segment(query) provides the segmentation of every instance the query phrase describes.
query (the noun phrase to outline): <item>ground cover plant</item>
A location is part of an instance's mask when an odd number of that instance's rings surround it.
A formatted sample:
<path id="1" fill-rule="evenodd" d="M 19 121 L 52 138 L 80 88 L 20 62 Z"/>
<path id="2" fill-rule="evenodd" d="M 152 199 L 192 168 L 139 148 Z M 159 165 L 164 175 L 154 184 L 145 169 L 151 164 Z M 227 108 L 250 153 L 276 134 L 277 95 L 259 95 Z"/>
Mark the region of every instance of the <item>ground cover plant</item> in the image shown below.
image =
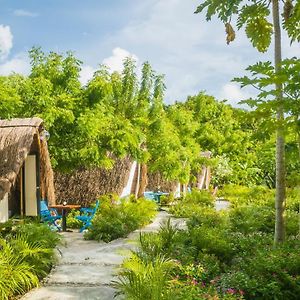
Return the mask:
<path id="1" fill-rule="evenodd" d="M 5 228 L 5 230 L 1 230 L 0 237 L 0 298 L 4 300 L 6 299 L 10 299 L 25 292 L 38 285 L 40 280 L 49 272 L 55 260 L 54 247 L 58 244 L 59 240 L 58 234 L 50 230 L 48 226 L 44 224 L 34 223 L 31 222 L 23 224 L 13 224 L 13 220 L 1 225 L 1 229 Z M 10 227 L 10 231 L 6 229 Z"/>
<path id="2" fill-rule="evenodd" d="M 100 203 L 100 208 L 96 213 L 92 221 L 92 225 L 83 236 L 87 239 L 91 239 L 108 242 L 117 238 L 126 236 L 131 232 L 149 223 L 157 213 L 157 205 L 152 201 L 141 198 L 142 199 L 136 199 L 133 197 L 119 199 L 115 196 L 109 195 L 107 196 L 103 196 L 99 199 Z"/>
<path id="3" fill-rule="evenodd" d="M 171 206 L 170 209 L 170 213 L 177 217 L 188 217 L 193 215 L 197 213 L 197 211 L 202 210 L 204 206 L 205 207 L 214 207 L 214 199 L 213 197 L 208 191 L 204 190 L 199 190 L 193 189 L 192 192 L 185 195 L 177 199 L 175 205 Z"/>
<path id="4" fill-rule="evenodd" d="M 287 212 L 287 240 L 274 248 L 274 208 L 269 203 L 268 197 L 273 198 L 272 192 L 261 187 L 247 188 L 241 187 L 237 192 L 232 208 L 227 211 L 217 211 L 211 207 L 211 202 L 199 201 L 199 197 L 190 195 L 188 201 L 182 200 L 176 205 L 175 214 L 188 218 L 186 230 L 181 230 L 171 225 L 170 221 L 162 225 L 158 233 L 145 233 L 140 235 L 140 249 L 134 252 L 124 265 L 120 275 L 121 280 L 117 285 L 119 292 L 125 295 L 125 299 L 143 299 L 134 297 L 134 289 L 147 291 L 148 299 L 269 299 L 298 299 L 300 288 L 300 263 L 299 252 L 300 248 L 299 233 L 299 218 L 297 212 L 293 209 L 297 205 L 291 205 Z M 154 283 L 153 278 L 148 277 L 146 282 L 138 278 L 146 269 L 154 266 L 159 258 L 174 264 L 164 271 L 164 287 L 160 288 L 164 291 L 158 296 L 146 289 Z M 198 208 L 192 211 L 185 208 L 189 202 L 196 206 L 198 201 Z M 294 200 L 295 193 L 290 191 L 290 197 Z M 228 186 L 227 191 L 234 189 Z M 242 199 L 240 202 L 235 199 Z"/>

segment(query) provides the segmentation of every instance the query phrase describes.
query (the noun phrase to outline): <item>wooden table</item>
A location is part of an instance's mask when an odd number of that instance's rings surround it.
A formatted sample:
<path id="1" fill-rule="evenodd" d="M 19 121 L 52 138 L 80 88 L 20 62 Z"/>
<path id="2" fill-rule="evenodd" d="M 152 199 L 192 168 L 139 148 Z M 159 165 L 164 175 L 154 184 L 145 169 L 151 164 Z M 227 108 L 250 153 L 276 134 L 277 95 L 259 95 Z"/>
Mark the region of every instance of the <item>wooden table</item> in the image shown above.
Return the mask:
<path id="1" fill-rule="evenodd" d="M 66 224 L 66 216 L 68 211 L 72 209 L 80 209 L 81 207 L 81 205 L 66 204 L 67 205 L 59 204 L 57 205 L 52 205 L 48 207 L 50 208 L 54 208 L 60 211 L 61 209 L 62 213 L 62 231 L 67 231 Z"/>

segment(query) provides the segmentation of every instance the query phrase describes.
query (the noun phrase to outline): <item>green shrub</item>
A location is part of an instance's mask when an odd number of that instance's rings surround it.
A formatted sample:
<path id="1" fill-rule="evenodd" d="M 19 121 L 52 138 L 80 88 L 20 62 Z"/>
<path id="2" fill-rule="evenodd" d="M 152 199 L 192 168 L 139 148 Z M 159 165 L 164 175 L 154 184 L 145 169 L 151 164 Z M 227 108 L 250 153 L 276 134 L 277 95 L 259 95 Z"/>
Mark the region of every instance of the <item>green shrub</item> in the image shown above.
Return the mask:
<path id="1" fill-rule="evenodd" d="M 8 243 L 4 239 L 0 239 L 0 249 L 1 247 L 0 256 L 0 299 L 6 300 L 7 299 L 11 299 L 13 296 L 24 293 L 30 289 L 38 285 L 38 278 L 34 271 L 34 267 L 24 260 L 24 254 L 16 252 L 14 248 Z"/>
<path id="2" fill-rule="evenodd" d="M 230 209 L 229 213 L 230 219 L 231 228 L 233 231 L 240 232 L 246 234 L 258 231 L 265 232 L 269 233 L 274 231 L 275 221 L 275 210 L 274 208 L 259 206 L 251 205 L 247 205 L 249 206 L 243 205 L 245 206 L 241 206 L 234 208 Z"/>
<path id="3" fill-rule="evenodd" d="M 189 203 L 193 203 L 197 204 L 201 206 L 205 206 L 214 207 L 214 199 L 210 192 L 206 190 L 203 190 L 193 189 L 191 192 L 186 194 L 184 200 L 185 202 Z"/>
<path id="4" fill-rule="evenodd" d="M 68 214 L 66 219 L 67 223 L 67 228 L 77 229 L 81 228 L 83 224 L 81 220 L 75 219 L 77 218 L 75 217 L 80 215 L 80 211 L 78 210 L 71 210 Z"/>
<path id="5" fill-rule="evenodd" d="M 300 235 L 299 229 L 300 223 L 299 213 L 295 211 L 287 210 L 286 213 L 286 232 L 288 236 L 293 235 L 293 236 Z"/>
<path id="6" fill-rule="evenodd" d="M 118 294 L 123 294 L 129 300 L 138 300 L 142 299 L 153 300 L 170 300 L 174 298 L 171 295 L 171 291 L 169 288 L 171 284 L 172 272 L 176 266 L 175 262 L 162 256 L 157 256 L 151 261 L 145 261 L 140 257 L 134 253 L 133 253 L 131 257 L 123 262 L 122 269 L 119 277 L 119 281 L 115 283 L 115 286 L 118 290 Z"/>
<path id="7" fill-rule="evenodd" d="M 183 282 L 179 281 L 174 281 L 172 288 L 172 300 L 193 300 L 197 299 L 220 300 L 236 300 L 236 299 L 240 300 L 244 299 L 243 296 L 242 291 L 232 289 L 228 289 L 224 294 L 220 294 L 216 287 L 210 286 L 205 286 L 201 283 L 198 283 L 192 280 L 192 281 Z"/>
<path id="8" fill-rule="evenodd" d="M 48 225 L 36 223 L 17 224 L 6 236 L 6 240 L 0 238 L 0 299 L 10 299 L 14 296 L 21 294 L 38 285 L 39 280 L 49 272 L 54 260 L 54 251 L 53 249 L 60 240 L 58 234 L 51 231 Z"/>
<path id="9" fill-rule="evenodd" d="M 153 201 L 144 199 L 145 198 L 136 199 L 132 198 L 126 199 L 122 199 L 121 201 L 120 208 L 124 211 L 125 215 L 130 216 L 135 220 L 134 223 L 137 223 L 137 227 L 136 224 L 134 229 L 147 225 L 157 213 L 157 206 Z"/>
<path id="10" fill-rule="evenodd" d="M 203 271 L 201 277 L 201 281 L 208 283 L 215 278 L 220 274 L 223 268 L 222 264 L 216 255 L 212 254 L 203 253 L 199 253 L 198 260 L 202 266 L 203 267 Z"/>
<path id="11" fill-rule="evenodd" d="M 220 227 L 224 228 L 228 227 L 228 221 L 227 212 L 220 211 L 220 212 L 216 211 L 214 208 L 208 207 L 204 207 L 199 210 L 195 211 L 193 215 L 191 216 L 187 222 L 188 227 L 191 228 L 197 226 L 203 226 L 201 225 L 212 227 Z"/>
<path id="12" fill-rule="evenodd" d="M 219 288 L 224 290 L 230 287 L 244 290 L 246 299 L 298 299 L 300 291 L 300 265 L 299 248 L 300 242 L 295 240 L 284 244 L 282 246 L 275 249 L 271 246 L 257 247 L 254 255 L 249 255 L 239 260 L 236 260 L 228 272 L 224 273 L 220 278 L 218 284 Z"/>
<path id="13" fill-rule="evenodd" d="M 119 202 L 109 197 L 103 197 L 101 200 L 101 206 L 92 220 L 92 225 L 85 234 L 84 237 L 88 239 L 100 240 L 108 242 L 117 238 L 126 236 L 129 233 L 145 225 L 150 222 L 157 212 L 157 205 L 152 201 L 141 199 L 136 200 L 134 199 L 123 199 Z"/>
<path id="14" fill-rule="evenodd" d="M 136 252 L 139 257 L 143 258 L 144 261 L 152 261 L 158 256 L 163 254 L 164 253 L 163 248 L 163 243 L 160 235 L 157 233 L 149 232 L 151 233 L 140 233 L 139 242 L 140 246 L 140 250 Z"/>
<path id="15" fill-rule="evenodd" d="M 233 248 L 234 254 L 236 259 L 241 259 L 244 257 L 251 256 L 255 255 L 256 251 L 259 249 L 267 248 L 272 246 L 273 244 L 273 234 L 261 232 L 255 232 L 247 234 L 247 235 L 240 232 L 229 232 L 227 237 L 230 239 Z"/>
<path id="16" fill-rule="evenodd" d="M 274 201 L 275 197 L 274 190 L 268 189 L 267 187 L 261 186 L 250 187 L 235 185 L 227 185 L 218 191 L 218 196 L 224 198 L 230 202 L 232 207 L 243 205 L 253 204 L 261 206 L 267 206 L 274 207 Z"/>
<path id="17" fill-rule="evenodd" d="M 299 188 L 295 188 L 293 189 L 288 189 L 287 192 L 286 206 L 288 210 L 297 211 L 295 212 L 299 211 L 300 205 L 300 190 Z"/>
<path id="18" fill-rule="evenodd" d="M 173 279 L 171 288 L 172 292 L 172 299 L 177 300 L 184 300 L 207 299 L 215 300 L 224 299 L 239 299 L 239 300 L 243 299 L 243 291 L 234 289 L 229 289 L 222 291 L 216 286 L 212 284 L 208 284 L 202 279 L 205 278 L 205 269 L 202 264 L 192 264 L 194 263 L 183 266 L 180 266 Z"/>
<path id="19" fill-rule="evenodd" d="M 171 272 L 172 280 L 165 282 L 165 291 L 158 299 L 190 300 L 199 299 L 283 299 L 298 299 L 300 292 L 300 265 L 299 216 L 297 212 L 297 205 L 296 194 L 289 192 L 290 205 L 286 211 L 286 226 L 288 240 L 274 249 L 273 236 L 275 216 L 274 199 L 273 191 L 260 187 L 248 188 L 232 186 L 225 192 L 233 199 L 234 205 L 227 211 L 216 212 L 209 203 L 201 202 L 196 196 L 179 200 L 170 210 L 178 216 L 190 217 L 187 222 L 188 230 L 179 230 L 172 227 L 170 223 L 163 225 L 157 233 L 145 234 L 141 235 L 141 248 L 136 254 L 143 263 L 152 264 L 156 258 L 164 255 L 170 259 L 175 259 L 178 263 Z"/>
<path id="20" fill-rule="evenodd" d="M 262 206 L 256 206 L 252 204 L 247 206 L 241 206 L 234 208 L 229 211 L 230 223 L 232 231 L 239 232 L 246 234 L 257 232 L 273 233 L 275 225 L 275 209 L 270 207 Z M 287 235 L 297 235 L 299 232 L 299 217 L 298 213 L 294 211 L 286 210 L 286 231 Z"/>
<path id="21" fill-rule="evenodd" d="M 191 237 L 191 244 L 195 249 L 197 257 L 201 253 L 215 254 L 221 262 L 230 262 L 234 254 L 233 250 L 233 246 L 228 236 L 227 232 L 218 228 L 212 228 L 204 226 L 198 226 L 189 229 L 190 239 Z"/>
<path id="22" fill-rule="evenodd" d="M 6 222 L 2 223 L 0 223 L 0 237 L 4 238 L 10 233 L 11 233 L 16 226 L 15 222 L 11 219 Z"/>
<path id="23" fill-rule="evenodd" d="M 174 202 L 175 198 L 174 199 L 174 195 L 175 194 L 171 193 L 168 195 L 161 195 L 160 198 L 160 205 L 163 206 L 169 205 L 169 204 Z"/>
<path id="24" fill-rule="evenodd" d="M 59 235 L 55 232 L 51 231 L 50 227 L 43 223 L 30 223 L 22 225 L 16 227 L 15 231 L 15 235 L 20 235 L 25 237 L 28 242 L 33 243 L 38 242 L 42 247 L 47 248 L 55 248 L 58 243 L 59 243 L 61 239 Z"/>
<path id="25" fill-rule="evenodd" d="M 192 216 L 195 214 L 199 214 L 203 208 L 200 206 L 196 204 L 192 203 L 186 203 L 182 201 L 181 201 L 176 204 L 170 207 L 169 211 L 174 217 L 181 218 L 187 218 Z"/>
<path id="26" fill-rule="evenodd" d="M 190 217 L 196 214 L 200 214 L 203 208 L 210 207 L 214 207 L 214 199 L 210 193 L 208 191 L 204 190 L 199 190 L 193 189 L 191 193 L 187 193 L 185 197 L 184 198 L 180 198 L 178 199 L 176 204 L 172 206 L 171 205 L 170 212 L 176 217 Z"/>

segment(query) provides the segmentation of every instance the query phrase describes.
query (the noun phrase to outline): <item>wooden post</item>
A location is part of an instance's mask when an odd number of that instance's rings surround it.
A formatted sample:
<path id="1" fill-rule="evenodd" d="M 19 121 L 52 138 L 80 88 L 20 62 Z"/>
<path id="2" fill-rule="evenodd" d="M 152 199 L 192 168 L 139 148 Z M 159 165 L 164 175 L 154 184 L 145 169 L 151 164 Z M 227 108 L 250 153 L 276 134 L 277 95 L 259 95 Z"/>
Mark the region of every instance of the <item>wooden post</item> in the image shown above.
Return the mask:
<path id="1" fill-rule="evenodd" d="M 20 169 L 20 214 L 22 218 L 24 216 L 24 212 L 23 197 L 23 165 Z"/>

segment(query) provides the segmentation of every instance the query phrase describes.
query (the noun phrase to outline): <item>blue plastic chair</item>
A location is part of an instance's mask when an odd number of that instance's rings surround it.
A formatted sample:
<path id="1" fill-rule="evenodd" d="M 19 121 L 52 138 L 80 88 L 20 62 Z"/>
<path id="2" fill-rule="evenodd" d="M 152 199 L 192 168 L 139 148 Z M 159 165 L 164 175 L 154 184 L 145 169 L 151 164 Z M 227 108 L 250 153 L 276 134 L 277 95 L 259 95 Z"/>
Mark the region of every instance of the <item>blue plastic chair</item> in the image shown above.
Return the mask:
<path id="1" fill-rule="evenodd" d="M 78 220 L 83 222 L 83 226 L 80 228 L 80 232 L 84 232 L 83 231 L 91 226 L 91 222 L 100 204 L 100 202 L 98 199 L 94 208 L 81 208 L 80 211 L 81 215 L 74 217 Z"/>
<path id="2" fill-rule="evenodd" d="M 57 230 L 61 231 L 61 229 L 60 225 L 58 225 L 56 221 L 62 218 L 62 216 L 57 213 L 56 209 L 49 209 L 46 200 L 41 200 L 40 203 L 40 212 L 41 220 L 51 225 L 54 225 Z"/>
<path id="3" fill-rule="evenodd" d="M 157 198 L 154 192 L 150 191 L 146 191 L 148 192 L 144 192 L 144 195 L 145 199 L 157 201 Z"/>
<path id="4" fill-rule="evenodd" d="M 158 203 L 160 203 L 160 197 L 163 195 L 167 195 L 170 193 L 161 192 L 157 192 L 147 191 L 149 192 L 144 192 L 144 195 L 145 199 L 152 200 L 153 200 Z"/>

